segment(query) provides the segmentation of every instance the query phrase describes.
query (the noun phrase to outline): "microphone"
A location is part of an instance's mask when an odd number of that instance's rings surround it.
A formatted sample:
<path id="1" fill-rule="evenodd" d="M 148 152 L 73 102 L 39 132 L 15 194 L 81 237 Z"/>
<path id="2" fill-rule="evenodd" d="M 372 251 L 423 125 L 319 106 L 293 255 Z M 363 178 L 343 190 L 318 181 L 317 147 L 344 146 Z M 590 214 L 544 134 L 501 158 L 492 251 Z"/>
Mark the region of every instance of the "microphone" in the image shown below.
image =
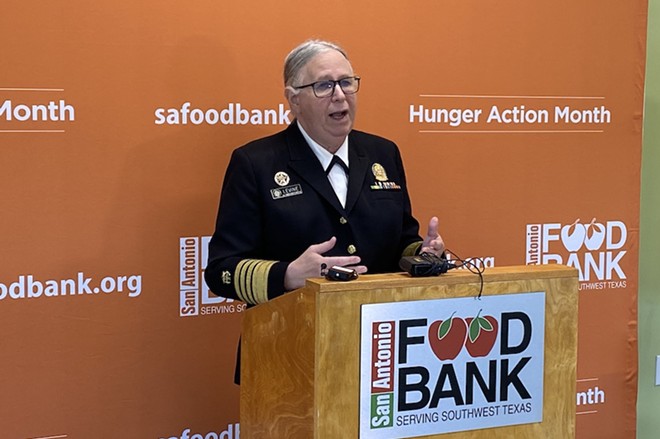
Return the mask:
<path id="1" fill-rule="evenodd" d="M 455 263 L 450 262 L 445 258 L 439 257 L 432 253 L 425 252 L 414 256 L 406 256 L 401 258 L 399 262 L 399 267 L 414 277 L 436 276 L 445 273 L 449 270 L 457 267 Z"/>

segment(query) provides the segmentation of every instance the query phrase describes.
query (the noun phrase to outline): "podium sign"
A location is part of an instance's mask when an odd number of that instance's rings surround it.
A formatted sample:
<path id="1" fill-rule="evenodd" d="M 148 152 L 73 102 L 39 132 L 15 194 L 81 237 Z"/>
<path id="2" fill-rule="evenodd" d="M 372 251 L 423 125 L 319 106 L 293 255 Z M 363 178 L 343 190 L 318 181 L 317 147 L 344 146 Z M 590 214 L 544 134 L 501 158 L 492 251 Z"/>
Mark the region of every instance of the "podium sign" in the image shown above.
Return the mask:
<path id="1" fill-rule="evenodd" d="M 543 405 L 545 292 L 530 293 L 444 299 L 368 304 L 361 305 L 359 438 L 380 439 L 411 437 L 539 422 L 543 421 Z"/>

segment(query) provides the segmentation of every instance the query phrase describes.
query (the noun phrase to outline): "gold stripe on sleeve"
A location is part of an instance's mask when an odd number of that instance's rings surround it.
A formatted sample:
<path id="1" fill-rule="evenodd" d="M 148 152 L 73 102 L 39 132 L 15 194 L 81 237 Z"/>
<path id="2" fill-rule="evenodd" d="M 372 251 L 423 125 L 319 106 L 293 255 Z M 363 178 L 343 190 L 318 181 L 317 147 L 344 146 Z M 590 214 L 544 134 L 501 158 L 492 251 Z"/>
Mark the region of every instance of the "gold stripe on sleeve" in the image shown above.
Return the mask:
<path id="1" fill-rule="evenodd" d="M 267 291 L 268 283 L 268 276 L 270 269 L 276 262 L 253 259 L 246 259 L 239 262 L 236 268 L 235 275 L 234 284 L 237 295 L 243 301 L 250 304 L 258 304 L 268 301 Z"/>
<path id="2" fill-rule="evenodd" d="M 402 256 L 413 256 L 417 254 L 422 244 L 422 241 L 421 241 L 410 244 L 404 250 L 402 254 Z"/>
<path id="3" fill-rule="evenodd" d="M 253 268 L 257 261 L 250 259 L 246 259 L 241 261 L 240 261 L 236 268 L 234 283 L 236 292 L 239 298 L 243 301 L 250 304 L 254 304 L 256 303 L 251 293 L 251 279 Z"/>
<path id="4" fill-rule="evenodd" d="M 255 268 L 254 273 L 252 278 L 253 294 L 256 300 L 256 303 L 263 303 L 268 301 L 268 297 L 267 293 L 268 287 L 268 277 L 271 267 L 277 262 L 273 261 L 260 261 Z"/>

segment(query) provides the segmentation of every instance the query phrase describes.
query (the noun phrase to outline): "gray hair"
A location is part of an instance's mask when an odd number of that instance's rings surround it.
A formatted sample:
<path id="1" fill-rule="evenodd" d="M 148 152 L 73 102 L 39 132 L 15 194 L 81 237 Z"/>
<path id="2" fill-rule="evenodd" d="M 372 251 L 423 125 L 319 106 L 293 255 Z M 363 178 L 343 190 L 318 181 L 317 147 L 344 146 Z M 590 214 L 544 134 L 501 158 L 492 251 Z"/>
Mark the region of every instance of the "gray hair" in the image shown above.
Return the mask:
<path id="1" fill-rule="evenodd" d="M 302 69 L 313 57 L 322 52 L 330 50 L 335 50 L 339 52 L 348 60 L 346 52 L 339 46 L 331 42 L 320 40 L 308 40 L 294 48 L 287 56 L 284 65 L 284 86 L 292 86 L 294 81 L 298 78 L 299 74 Z"/>

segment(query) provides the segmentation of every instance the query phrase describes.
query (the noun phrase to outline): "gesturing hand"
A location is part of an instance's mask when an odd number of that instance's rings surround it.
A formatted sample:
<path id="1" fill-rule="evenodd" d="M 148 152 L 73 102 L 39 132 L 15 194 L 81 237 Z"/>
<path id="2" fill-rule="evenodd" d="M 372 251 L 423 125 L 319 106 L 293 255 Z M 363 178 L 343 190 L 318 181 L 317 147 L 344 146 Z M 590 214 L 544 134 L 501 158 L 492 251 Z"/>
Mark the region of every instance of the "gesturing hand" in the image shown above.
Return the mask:
<path id="1" fill-rule="evenodd" d="M 421 252 L 426 252 L 435 254 L 437 256 L 441 256 L 445 249 L 445 245 L 443 240 L 438 231 L 439 221 L 437 217 L 432 217 L 430 220 L 427 234 L 422 244 Z"/>
<path id="2" fill-rule="evenodd" d="M 305 250 L 300 256 L 289 264 L 285 274 L 284 285 L 286 290 L 289 291 L 304 286 L 306 278 L 321 276 L 321 265 L 325 263 L 328 268 L 336 265 L 343 266 L 358 264 L 361 259 L 357 256 L 323 256 L 323 254 L 331 250 L 336 245 L 336 237 L 333 237 L 327 241 L 312 245 Z M 350 268 L 353 268 L 360 274 L 367 272 L 367 266 L 354 266 Z"/>

